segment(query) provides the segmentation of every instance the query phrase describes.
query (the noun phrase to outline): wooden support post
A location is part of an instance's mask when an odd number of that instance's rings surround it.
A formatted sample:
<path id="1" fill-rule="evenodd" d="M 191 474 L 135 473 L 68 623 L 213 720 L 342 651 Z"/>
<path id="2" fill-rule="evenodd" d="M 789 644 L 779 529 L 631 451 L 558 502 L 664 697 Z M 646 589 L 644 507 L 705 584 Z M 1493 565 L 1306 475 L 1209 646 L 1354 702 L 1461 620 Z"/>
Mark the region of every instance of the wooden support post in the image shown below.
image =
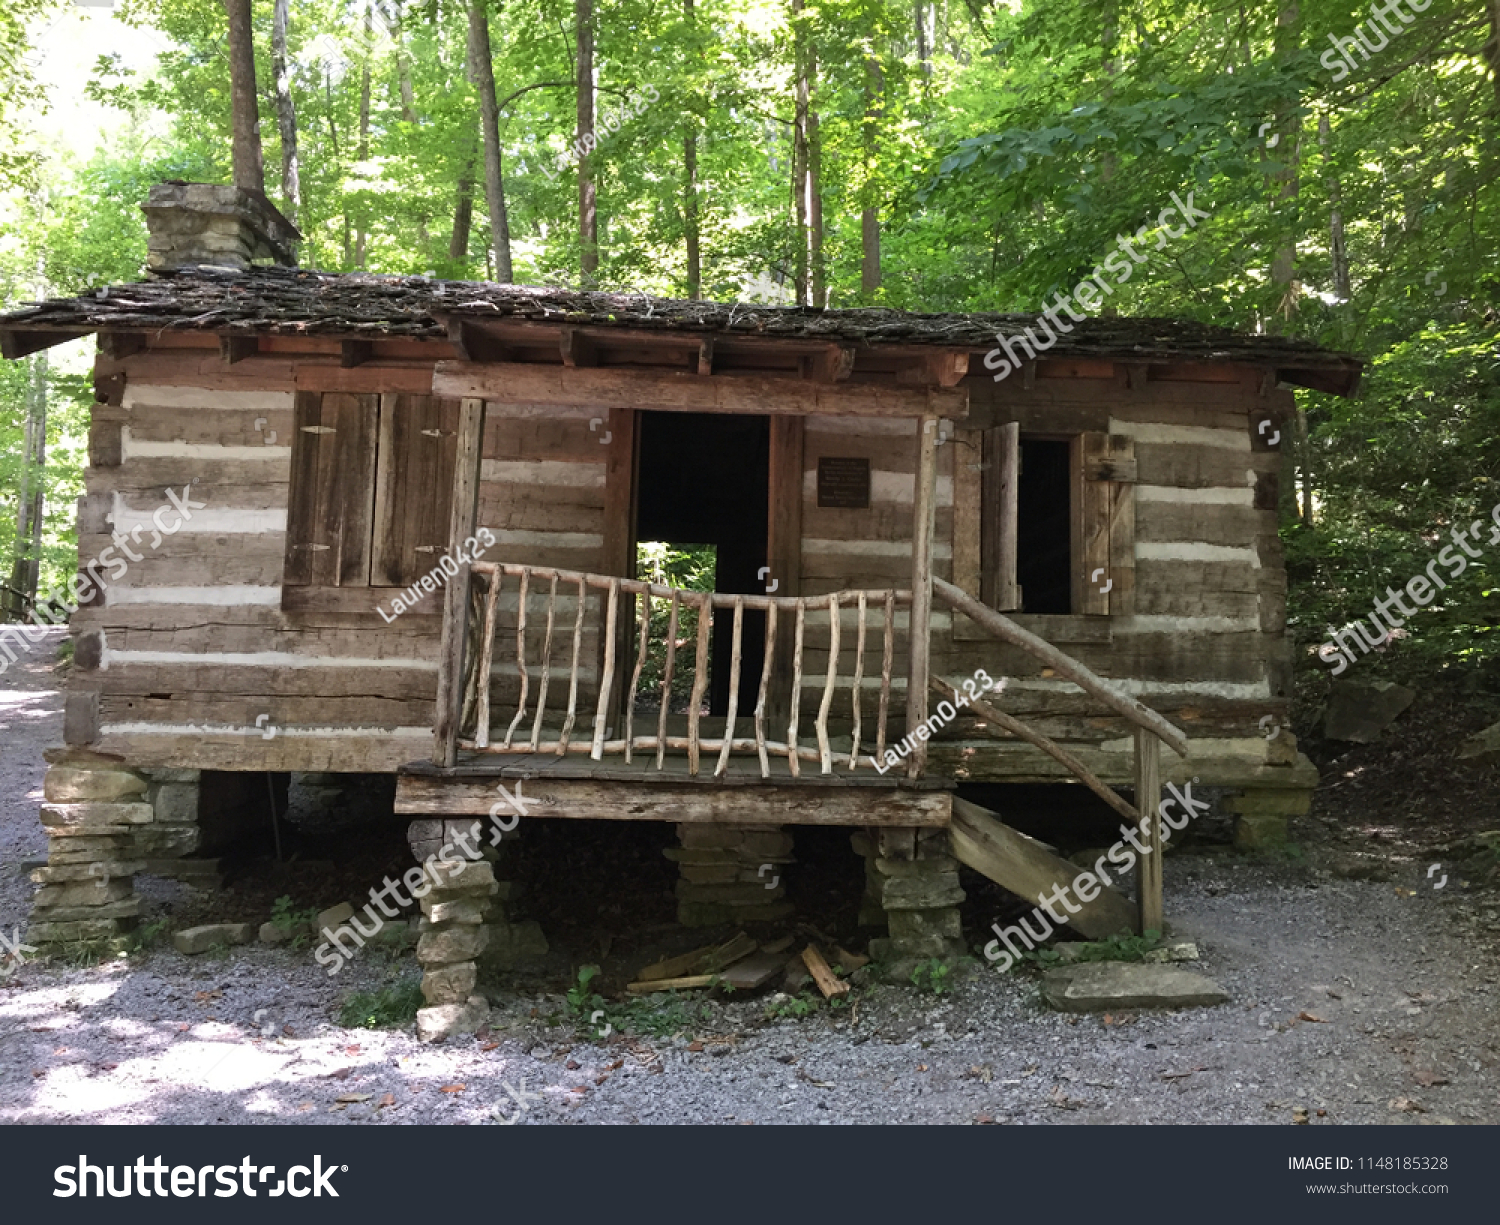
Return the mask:
<path id="1" fill-rule="evenodd" d="M 462 710 L 466 620 L 469 603 L 470 569 L 467 563 L 458 559 L 458 572 L 445 587 L 440 642 L 435 724 L 434 762 L 448 768 L 456 764 L 457 739 Z M 485 408 L 483 399 L 466 398 L 461 402 L 450 514 L 449 543 L 454 548 L 473 535 L 477 518 Z"/>
<path id="2" fill-rule="evenodd" d="M 932 559 L 935 522 L 936 480 L 936 450 L 939 422 L 936 416 L 927 416 L 921 419 L 918 436 L 918 458 L 914 492 L 912 605 L 910 610 L 908 639 L 909 661 L 906 716 L 907 730 L 913 745 L 908 764 L 908 777 L 918 778 L 926 767 L 926 741 L 917 737 L 917 729 L 928 718 L 928 694 L 930 663 L 930 622 L 933 572 Z"/>
<path id="3" fill-rule="evenodd" d="M 1138 727 L 1135 732 L 1136 808 L 1140 815 L 1141 827 L 1148 852 L 1140 857 L 1137 881 L 1137 895 L 1139 926 L 1142 932 L 1153 930 L 1159 933 L 1163 928 L 1163 893 L 1162 842 L 1158 809 L 1160 802 L 1160 742 L 1154 733 Z"/>

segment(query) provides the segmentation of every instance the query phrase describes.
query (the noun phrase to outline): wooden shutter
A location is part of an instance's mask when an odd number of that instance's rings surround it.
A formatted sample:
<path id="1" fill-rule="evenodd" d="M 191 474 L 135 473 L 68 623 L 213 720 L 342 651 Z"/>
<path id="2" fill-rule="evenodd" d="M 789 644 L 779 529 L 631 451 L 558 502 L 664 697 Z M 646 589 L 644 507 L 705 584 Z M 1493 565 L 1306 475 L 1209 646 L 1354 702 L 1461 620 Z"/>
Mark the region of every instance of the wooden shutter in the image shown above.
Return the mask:
<path id="1" fill-rule="evenodd" d="M 1134 488 L 1137 473 L 1132 438 L 1090 431 L 1076 437 L 1073 444 L 1075 563 L 1074 613 L 1085 615 L 1131 615 L 1134 604 Z"/>
<path id="2" fill-rule="evenodd" d="M 369 583 L 371 517 L 375 480 L 378 396 L 304 392 L 296 394 L 283 586 L 363 586 Z"/>
<path id="3" fill-rule="evenodd" d="M 1014 422 L 987 430 L 984 435 L 982 464 L 980 597 L 983 603 L 999 611 L 1013 611 L 1022 608 L 1022 596 L 1017 579 L 1019 514 L 1020 426 Z"/>
<path id="4" fill-rule="evenodd" d="M 369 581 L 371 586 L 406 588 L 433 569 L 452 543 L 448 541 L 460 401 L 427 396 L 390 394 L 380 397 L 378 460 L 374 486 L 374 526 Z"/>

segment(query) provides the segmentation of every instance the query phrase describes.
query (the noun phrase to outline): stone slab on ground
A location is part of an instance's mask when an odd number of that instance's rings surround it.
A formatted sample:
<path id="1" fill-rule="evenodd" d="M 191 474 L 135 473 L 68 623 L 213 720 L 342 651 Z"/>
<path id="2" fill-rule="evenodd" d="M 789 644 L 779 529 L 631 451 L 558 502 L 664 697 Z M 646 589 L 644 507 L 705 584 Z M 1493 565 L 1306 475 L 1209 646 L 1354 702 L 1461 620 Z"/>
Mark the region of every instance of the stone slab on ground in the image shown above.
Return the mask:
<path id="1" fill-rule="evenodd" d="M 218 945 L 238 945 L 250 943 L 256 937 L 257 931 L 256 925 L 251 923 L 227 923 L 202 925 L 174 933 L 173 942 L 178 952 L 188 955 L 203 953 Z"/>
<path id="2" fill-rule="evenodd" d="M 1333 681 L 1330 686 L 1329 697 L 1323 718 L 1323 734 L 1328 739 L 1367 744 L 1379 741 L 1382 732 L 1416 699 L 1415 689 L 1385 681 Z"/>
<path id="3" fill-rule="evenodd" d="M 1169 966 L 1118 962 L 1099 962 L 1051 969 L 1044 974 L 1041 991 L 1043 1001 L 1058 1010 L 1072 1012 L 1118 1011 L 1129 1009 L 1168 1009 L 1209 1006 L 1227 1002 L 1229 997 L 1217 983 L 1203 975 Z"/>
<path id="4" fill-rule="evenodd" d="M 1496 723 L 1464 741 L 1457 754 L 1457 758 L 1473 766 L 1486 767 L 1500 764 L 1500 723 Z"/>
<path id="5" fill-rule="evenodd" d="M 446 1004 L 423 1008 L 417 1013 L 417 1032 L 419 1041 L 425 1043 L 439 1042 L 451 1036 L 473 1033 L 483 1026 L 489 1016 L 489 1005 L 483 997 L 474 994 L 464 1003 Z"/>

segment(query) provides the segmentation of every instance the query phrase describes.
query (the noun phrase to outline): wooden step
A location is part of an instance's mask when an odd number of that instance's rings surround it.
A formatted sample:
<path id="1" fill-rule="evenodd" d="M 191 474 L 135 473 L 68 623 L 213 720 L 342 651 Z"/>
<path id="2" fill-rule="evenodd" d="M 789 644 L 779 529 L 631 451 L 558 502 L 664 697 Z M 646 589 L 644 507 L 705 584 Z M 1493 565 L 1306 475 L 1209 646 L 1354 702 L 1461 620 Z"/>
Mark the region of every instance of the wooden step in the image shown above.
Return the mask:
<path id="1" fill-rule="evenodd" d="M 1134 903 L 1113 889 L 1103 886 L 1098 897 L 1084 903 L 1072 885 L 1086 869 L 1049 852 L 1041 843 L 1001 823 L 991 811 L 955 796 L 952 800 L 950 837 L 957 859 L 1028 901 L 1051 895 L 1055 886 L 1066 886 L 1068 899 L 1081 908 L 1077 914 L 1068 914 L 1068 906 L 1054 906 L 1072 927 L 1091 939 L 1103 939 L 1124 931 L 1137 932 L 1137 912 Z"/>

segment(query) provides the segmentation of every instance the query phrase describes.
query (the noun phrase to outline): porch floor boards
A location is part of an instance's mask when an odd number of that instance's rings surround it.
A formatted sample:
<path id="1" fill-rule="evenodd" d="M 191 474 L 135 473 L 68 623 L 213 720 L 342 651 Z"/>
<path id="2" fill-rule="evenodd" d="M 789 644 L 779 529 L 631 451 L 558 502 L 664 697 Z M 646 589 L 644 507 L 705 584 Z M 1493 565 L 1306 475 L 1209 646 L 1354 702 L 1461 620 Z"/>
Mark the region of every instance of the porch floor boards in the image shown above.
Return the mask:
<path id="1" fill-rule="evenodd" d="M 769 758 L 770 777 L 762 777 L 758 757 L 741 755 L 731 756 L 724 775 L 716 778 L 717 754 L 704 753 L 697 776 L 690 774 L 686 754 L 668 752 L 660 770 L 654 752 L 638 751 L 629 764 L 616 754 L 597 761 L 584 753 L 497 753 L 460 749 L 456 766 L 447 769 L 426 761 L 416 761 L 402 768 L 402 773 L 432 777 L 587 779 L 614 782 L 665 782 L 704 786 L 793 786 L 933 790 L 951 790 L 952 781 L 930 777 L 909 781 L 901 768 L 893 768 L 883 775 L 866 765 L 855 771 L 839 768 L 829 775 L 821 774 L 818 765 L 802 761 L 799 775 L 793 778 L 786 757 Z"/>
<path id="2" fill-rule="evenodd" d="M 448 769 L 426 761 L 413 762 L 399 771 L 395 812 L 406 815 L 435 817 L 491 815 L 507 820 L 515 809 L 499 792 L 500 785 L 520 800 L 525 815 L 581 819 L 640 820 L 741 825 L 815 824 L 820 825 L 924 827 L 946 826 L 951 818 L 953 781 L 929 777 L 914 782 L 892 770 L 883 777 L 870 770 L 823 776 L 804 762 L 800 777 L 792 778 L 785 759 L 771 762 L 772 777 L 762 779 L 757 758 L 732 758 L 724 777 L 714 778 L 715 759 L 704 757 L 699 776 L 689 775 L 686 756 L 668 754 L 662 770 L 657 770 L 654 754 L 642 754 L 629 764 L 618 758 L 595 761 L 586 755 L 461 753 L 458 764 Z"/>

